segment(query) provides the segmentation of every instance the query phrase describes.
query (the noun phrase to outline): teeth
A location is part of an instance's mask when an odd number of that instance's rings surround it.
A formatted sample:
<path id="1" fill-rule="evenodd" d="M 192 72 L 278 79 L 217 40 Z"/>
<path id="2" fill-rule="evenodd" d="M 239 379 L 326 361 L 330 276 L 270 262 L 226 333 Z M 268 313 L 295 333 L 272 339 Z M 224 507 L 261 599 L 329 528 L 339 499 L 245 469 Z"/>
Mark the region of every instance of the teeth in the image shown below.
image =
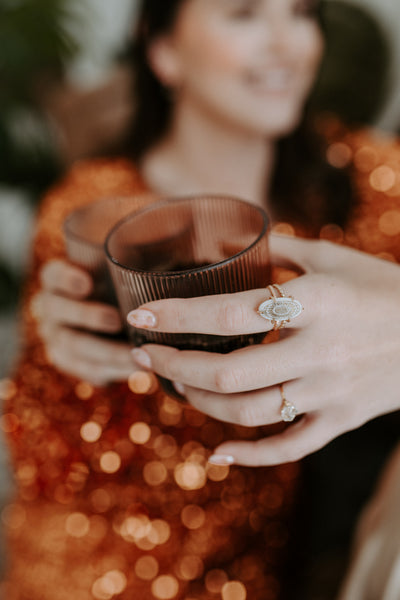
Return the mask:
<path id="1" fill-rule="evenodd" d="M 286 89 L 290 83 L 292 78 L 292 74 L 290 70 L 281 68 L 272 69 L 265 73 L 261 76 L 254 76 L 254 82 L 257 86 L 268 89 L 277 91 Z"/>
<path id="2" fill-rule="evenodd" d="M 281 69 L 277 69 L 268 73 L 264 79 L 265 83 L 268 85 L 280 87 L 285 85 L 289 82 L 290 78 L 290 74 L 288 70 Z"/>

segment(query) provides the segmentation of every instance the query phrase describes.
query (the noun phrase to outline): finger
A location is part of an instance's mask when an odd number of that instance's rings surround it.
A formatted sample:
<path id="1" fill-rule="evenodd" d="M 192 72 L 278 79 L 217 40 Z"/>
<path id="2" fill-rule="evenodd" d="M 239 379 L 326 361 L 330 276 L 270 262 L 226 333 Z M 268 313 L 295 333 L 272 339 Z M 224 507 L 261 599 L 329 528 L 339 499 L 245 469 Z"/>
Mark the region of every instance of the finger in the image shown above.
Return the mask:
<path id="1" fill-rule="evenodd" d="M 185 299 L 173 298 L 156 301 L 145 304 L 128 314 L 127 319 L 131 326 L 156 331 L 160 331 L 210 334 L 224 336 L 250 334 L 270 331 L 273 327 L 272 321 L 259 315 L 258 309 L 261 303 L 273 297 L 268 289 L 260 289 L 230 294 L 224 294 Z M 316 312 L 311 308 L 315 301 L 310 289 L 314 289 L 313 281 L 307 286 L 299 278 L 285 285 L 284 291 L 286 295 L 292 295 L 303 307 L 307 307 L 308 311 L 303 310 L 298 316 L 287 323 L 287 327 L 302 327 Z"/>
<path id="2" fill-rule="evenodd" d="M 60 348 L 56 348 L 48 355 L 52 363 L 61 371 L 69 375 L 97 386 L 103 386 L 114 381 L 127 381 L 132 372 L 132 365 L 130 369 L 119 366 L 94 362 L 90 360 L 83 360 L 77 357 L 65 355 Z"/>
<path id="3" fill-rule="evenodd" d="M 93 287 L 93 281 L 89 274 L 83 269 L 62 260 L 51 260 L 42 267 L 40 274 L 41 286 L 48 291 L 57 292 L 68 295 L 72 298 L 83 298 L 89 295 Z"/>
<path id="4" fill-rule="evenodd" d="M 189 403 L 203 413 L 222 421 L 248 427 L 254 427 L 276 423 L 282 421 L 281 409 L 283 405 L 283 399 L 279 385 L 251 392 L 234 394 L 221 394 L 187 386 L 178 387 Z M 329 396 L 326 392 L 322 400 L 318 390 L 327 388 L 325 383 L 317 377 L 312 379 L 307 378 L 284 382 L 284 396 L 286 401 L 294 405 L 299 415 L 307 412 L 311 412 L 321 408 L 329 403 Z"/>
<path id="5" fill-rule="evenodd" d="M 282 433 L 253 442 L 241 441 L 232 441 L 222 444 L 216 448 L 210 462 L 231 464 L 235 463 L 246 466 L 267 466 L 287 463 L 299 460 L 324 446 L 343 431 L 335 426 L 326 415 L 324 416 L 320 413 L 312 413 L 303 416 L 299 422 L 288 426 Z"/>
<path id="6" fill-rule="evenodd" d="M 123 381 L 128 380 L 135 368 L 132 364 L 129 350 L 126 345 L 101 339 L 60 328 L 52 328 L 51 336 L 46 349 L 49 359 L 60 370 L 76 377 L 97 385 L 103 385 L 112 381 Z"/>
<path id="7" fill-rule="evenodd" d="M 182 390 L 187 401 L 193 406 L 203 413 L 216 419 L 233 424 L 249 427 L 254 427 L 278 422 L 282 420 L 280 413 L 280 409 L 282 401 L 278 386 L 271 388 L 245 393 L 224 395 L 187 386 Z"/>
<path id="8" fill-rule="evenodd" d="M 304 343 L 300 340 L 293 338 L 281 340 L 272 344 L 266 344 L 246 347 L 228 354 L 221 354 L 196 351 L 180 351 L 171 347 L 156 345 L 145 345 L 132 351 L 133 358 L 140 367 L 149 369 L 170 380 L 178 382 L 184 385 L 216 392 L 223 394 L 232 394 L 240 392 L 246 392 L 276 385 L 284 381 L 295 379 L 305 376 L 317 369 L 319 364 L 318 349 L 311 345 L 309 351 L 305 352 Z"/>
<path id="9" fill-rule="evenodd" d="M 74 299 L 56 295 L 52 293 L 43 292 L 36 297 L 36 309 L 39 302 L 41 306 L 40 311 L 43 322 L 47 320 L 75 327 L 81 327 L 86 329 L 108 333 L 115 333 L 121 330 L 122 324 L 119 312 L 115 307 L 97 302 L 82 301 Z"/>
<path id="10" fill-rule="evenodd" d="M 103 364 L 103 366 L 112 365 L 132 370 L 133 365 L 131 353 L 128 344 L 77 331 L 62 327 L 51 328 L 51 333 L 47 336 L 49 351 L 60 349 L 65 355 L 80 359 L 89 359 L 94 362 Z"/>

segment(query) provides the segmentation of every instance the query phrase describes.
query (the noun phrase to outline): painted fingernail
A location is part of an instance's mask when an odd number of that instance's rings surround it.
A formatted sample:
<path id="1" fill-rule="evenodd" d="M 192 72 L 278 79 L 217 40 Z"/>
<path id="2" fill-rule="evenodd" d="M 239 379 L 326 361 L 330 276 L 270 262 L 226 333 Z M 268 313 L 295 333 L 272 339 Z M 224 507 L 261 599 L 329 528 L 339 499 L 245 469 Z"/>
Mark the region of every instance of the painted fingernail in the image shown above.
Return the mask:
<path id="1" fill-rule="evenodd" d="M 148 353 L 144 350 L 140 348 L 134 348 L 131 352 L 132 355 L 135 362 L 141 367 L 147 369 L 151 369 L 151 359 Z"/>
<path id="2" fill-rule="evenodd" d="M 208 462 L 215 465 L 224 466 L 232 465 L 235 461 L 234 457 L 230 455 L 214 454 L 215 455 L 211 455 L 208 459 Z"/>
<path id="3" fill-rule="evenodd" d="M 177 393 L 183 396 L 185 395 L 185 389 L 184 385 L 178 382 L 172 382 L 172 384 Z"/>
<path id="4" fill-rule="evenodd" d="M 155 327 L 157 323 L 156 316 L 150 311 L 146 309 L 137 309 L 132 311 L 128 314 L 127 319 L 128 323 L 133 326 L 146 329 L 150 329 Z"/>

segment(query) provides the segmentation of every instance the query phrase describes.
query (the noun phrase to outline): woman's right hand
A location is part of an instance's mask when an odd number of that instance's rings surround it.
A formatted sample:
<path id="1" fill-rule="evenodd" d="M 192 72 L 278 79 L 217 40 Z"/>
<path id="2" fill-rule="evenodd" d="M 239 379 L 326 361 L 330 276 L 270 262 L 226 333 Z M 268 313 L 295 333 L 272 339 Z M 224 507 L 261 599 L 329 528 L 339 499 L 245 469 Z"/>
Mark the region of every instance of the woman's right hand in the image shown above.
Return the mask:
<path id="1" fill-rule="evenodd" d="M 35 315 L 38 319 L 39 332 L 44 342 L 48 358 L 58 369 L 71 375 L 97 385 L 104 385 L 113 381 L 127 380 L 135 369 L 128 343 L 109 339 L 97 334 L 115 334 L 121 331 L 122 325 L 118 310 L 113 306 L 94 301 L 88 300 L 94 283 L 87 272 L 63 260 L 52 260 L 44 265 L 40 274 L 42 289 L 33 299 Z"/>

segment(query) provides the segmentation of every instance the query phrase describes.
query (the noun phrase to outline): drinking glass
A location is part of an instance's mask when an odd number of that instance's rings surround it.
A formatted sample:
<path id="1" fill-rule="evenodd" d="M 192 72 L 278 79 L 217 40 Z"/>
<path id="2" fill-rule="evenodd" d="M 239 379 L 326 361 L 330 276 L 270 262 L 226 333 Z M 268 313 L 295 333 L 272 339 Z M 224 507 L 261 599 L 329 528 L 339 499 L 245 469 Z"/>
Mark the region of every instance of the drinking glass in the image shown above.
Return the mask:
<path id="1" fill-rule="evenodd" d="M 121 218 L 143 206 L 147 202 L 155 198 L 149 194 L 126 196 L 106 197 L 73 211 L 65 220 L 63 227 L 66 250 L 68 258 L 75 264 L 83 268 L 91 275 L 93 282 L 93 289 L 91 299 L 117 306 L 117 301 L 107 266 L 104 250 L 104 241 L 109 231 Z"/>
<path id="2" fill-rule="evenodd" d="M 174 297 L 183 298 L 243 291 L 267 286 L 270 282 L 270 261 L 268 245 L 269 220 L 265 212 L 260 208 L 237 198 L 212 195 L 178 198 L 166 198 L 125 217 L 114 226 L 106 238 L 105 249 L 112 279 L 123 318 L 132 310 L 149 301 Z M 214 352 L 225 353 L 250 344 L 259 343 L 266 333 L 227 336 L 193 333 L 154 332 L 128 326 L 128 334 L 134 346 L 150 343 L 169 345 L 181 349 L 199 349 Z M 168 393 L 175 393 L 164 379 L 163 385 Z"/>

